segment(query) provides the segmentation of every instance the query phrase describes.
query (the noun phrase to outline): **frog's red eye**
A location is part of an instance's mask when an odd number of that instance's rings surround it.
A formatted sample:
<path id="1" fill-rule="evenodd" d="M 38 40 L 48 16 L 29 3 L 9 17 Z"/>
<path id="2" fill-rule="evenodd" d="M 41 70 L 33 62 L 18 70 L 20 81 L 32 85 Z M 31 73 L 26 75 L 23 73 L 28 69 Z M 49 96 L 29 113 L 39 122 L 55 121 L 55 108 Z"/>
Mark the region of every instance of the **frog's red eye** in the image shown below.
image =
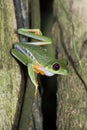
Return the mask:
<path id="1" fill-rule="evenodd" d="M 59 70 L 60 66 L 58 63 L 54 63 L 52 67 L 53 67 L 54 70 Z"/>

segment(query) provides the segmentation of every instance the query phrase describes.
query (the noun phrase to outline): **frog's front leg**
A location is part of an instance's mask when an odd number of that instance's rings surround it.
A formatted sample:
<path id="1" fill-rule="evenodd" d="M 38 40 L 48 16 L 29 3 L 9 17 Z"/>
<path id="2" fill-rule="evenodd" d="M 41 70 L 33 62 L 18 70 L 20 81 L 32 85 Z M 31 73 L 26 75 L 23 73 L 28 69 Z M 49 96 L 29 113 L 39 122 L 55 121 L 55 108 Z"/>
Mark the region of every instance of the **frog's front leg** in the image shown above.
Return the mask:
<path id="1" fill-rule="evenodd" d="M 38 87 L 38 83 L 36 75 L 33 69 L 32 64 L 28 64 L 28 73 L 30 77 L 31 80 L 35 86 L 35 91 L 34 95 L 36 96 Z"/>

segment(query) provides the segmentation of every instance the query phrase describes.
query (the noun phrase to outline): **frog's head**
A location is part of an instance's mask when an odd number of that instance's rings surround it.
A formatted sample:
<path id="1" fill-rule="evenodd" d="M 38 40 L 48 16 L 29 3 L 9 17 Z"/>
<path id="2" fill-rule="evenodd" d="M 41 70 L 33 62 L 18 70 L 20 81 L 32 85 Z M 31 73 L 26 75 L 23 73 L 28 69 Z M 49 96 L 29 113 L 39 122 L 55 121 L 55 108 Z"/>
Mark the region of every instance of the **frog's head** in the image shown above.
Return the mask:
<path id="1" fill-rule="evenodd" d="M 55 74 L 66 75 L 68 75 L 69 72 L 67 66 L 67 61 L 64 59 L 60 60 L 51 60 L 46 64 L 45 68 L 46 72 L 45 71 L 46 75 L 51 76 Z"/>

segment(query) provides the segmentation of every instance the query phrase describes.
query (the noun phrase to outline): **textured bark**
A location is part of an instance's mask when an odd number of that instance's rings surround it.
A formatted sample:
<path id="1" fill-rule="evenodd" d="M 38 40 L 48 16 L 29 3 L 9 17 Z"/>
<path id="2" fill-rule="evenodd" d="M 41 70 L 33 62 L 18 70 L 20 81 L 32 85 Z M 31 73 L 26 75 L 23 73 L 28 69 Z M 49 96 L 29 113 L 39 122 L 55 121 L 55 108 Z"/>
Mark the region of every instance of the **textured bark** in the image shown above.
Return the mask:
<path id="1" fill-rule="evenodd" d="M 17 41 L 18 41 L 17 35 L 15 34 L 16 26 L 16 22 L 14 12 L 14 8 L 12 0 L 0 0 L 0 130 L 11 130 L 13 122 L 14 122 L 14 117 L 16 112 L 16 108 L 19 94 L 20 86 L 21 77 L 20 72 L 18 65 L 12 57 L 10 53 L 10 49 L 12 48 L 12 44 Z"/>
<path id="2" fill-rule="evenodd" d="M 87 128 L 87 103 L 87 57 L 87 12 L 86 14 L 87 7 L 86 9 L 87 2 L 86 0 L 82 1 L 74 0 L 67 1 L 69 0 L 55 0 L 54 3 L 54 18 L 55 18 L 52 31 L 53 35 L 53 40 L 55 44 L 56 48 L 57 56 L 59 58 L 63 57 L 67 58 L 69 70 L 69 76 L 58 76 L 58 83 L 57 102 L 57 129 L 60 130 L 86 130 Z M 72 25 L 65 13 L 65 10 L 68 12 L 69 17 L 71 17 L 71 19 L 74 25 L 75 33 L 75 40 L 77 48 L 78 53 L 80 57 L 82 64 L 82 71 L 81 71 L 76 55 L 75 57 L 75 53 L 72 47 L 73 42 L 72 41 Z M 61 4 L 62 1 L 62 6 Z"/>

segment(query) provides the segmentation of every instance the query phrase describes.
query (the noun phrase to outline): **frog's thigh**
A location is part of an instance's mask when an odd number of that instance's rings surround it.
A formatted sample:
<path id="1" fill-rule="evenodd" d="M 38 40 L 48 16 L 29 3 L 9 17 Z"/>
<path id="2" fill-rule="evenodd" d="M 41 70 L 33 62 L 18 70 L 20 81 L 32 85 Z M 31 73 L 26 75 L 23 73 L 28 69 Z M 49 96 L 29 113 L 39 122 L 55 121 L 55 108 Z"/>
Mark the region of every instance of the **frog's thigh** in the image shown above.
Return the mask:
<path id="1" fill-rule="evenodd" d="M 33 67 L 34 72 L 38 73 L 36 74 L 41 73 L 39 74 L 44 75 L 45 74 L 43 70 L 41 70 L 41 66 L 38 64 L 34 64 Z"/>

